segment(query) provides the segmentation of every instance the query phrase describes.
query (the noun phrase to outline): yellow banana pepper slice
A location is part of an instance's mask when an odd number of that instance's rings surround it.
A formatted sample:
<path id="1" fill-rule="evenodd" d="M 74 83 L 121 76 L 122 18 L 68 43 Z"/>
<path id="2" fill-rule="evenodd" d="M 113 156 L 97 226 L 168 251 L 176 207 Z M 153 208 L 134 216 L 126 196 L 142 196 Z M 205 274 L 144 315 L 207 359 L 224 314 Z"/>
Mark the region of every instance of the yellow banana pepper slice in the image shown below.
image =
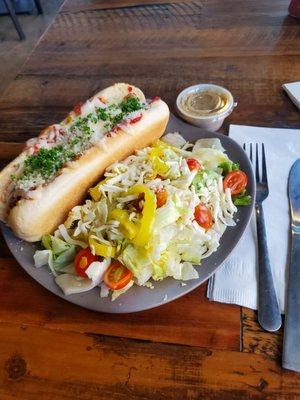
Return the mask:
<path id="1" fill-rule="evenodd" d="M 101 197 L 101 193 L 99 189 L 101 185 L 103 185 L 108 179 L 109 178 L 104 178 L 106 179 L 101 180 L 97 185 L 89 189 L 89 193 L 94 201 L 99 201 Z"/>
<path id="2" fill-rule="evenodd" d="M 121 230 L 125 237 L 126 237 L 131 240 L 137 235 L 138 231 L 138 227 L 131 220 L 130 222 L 128 211 L 119 209 L 115 209 L 109 213 L 109 219 L 112 219 L 120 222 L 121 227 L 120 231 Z"/>
<path id="3" fill-rule="evenodd" d="M 150 157 L 152 164 L 152 166 L 155 172 L 161 175 L 166 175 L 169 171 L 169 166 L 165 163 L 163 159 L 164 155 L 164 151 L 163 150 L 169 147 L 169 146 L 162 141 L 158 140 L 157 140 L 152 148 L 150 152 Z"/>
<path id="4" fill-rule="evenodd" d="M 146 246 L 150 239 L 152 234 L 154 221 L 155 217 L 156 203 L 156 197 L 153 191 L 152 191 L 146 186 L 141 184 L 137 184 L 128 190 L 126 194 L 144 194 L 144 204 L 142 212 L 142 217 L 140 221 L 139 229 L 136 235 L 132 240 L 133 243 L 139 246 Z"/>
<path id="5" fill-rule="evenodd" d="M 169 148 L 173 148 L 174 147 L 167 144 L 167 143 L 159 139 L 158 139 L 154 142 L 153 147 Z"/>
<path id="6" fill-rule="evenodd" d="M 96 240 L 90 237 L 89 238 L 89 245 L 95 252 L 95 254 L 101 256 L 105 258 L 114 258 L 116 254 L 116 247 L 111 245 L 107 245 L 102 243 L 97 242 Z"/>

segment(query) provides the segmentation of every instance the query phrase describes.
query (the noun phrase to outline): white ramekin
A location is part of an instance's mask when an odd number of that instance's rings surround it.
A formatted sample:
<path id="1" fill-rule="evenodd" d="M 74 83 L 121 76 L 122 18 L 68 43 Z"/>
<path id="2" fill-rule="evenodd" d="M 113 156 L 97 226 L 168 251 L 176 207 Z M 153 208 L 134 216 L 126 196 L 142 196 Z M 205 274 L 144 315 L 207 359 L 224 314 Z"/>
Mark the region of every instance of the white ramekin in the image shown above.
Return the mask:
<path id="1" fill-rule="evenodd" d="M 179 115 L 185 120 L 189 123 L 200 127 L 205 129 L 209 131 L 217 131 L 222 125 L 225 118 L 230 115 L 237 103 L 235 103 L 232 95 L 230 91 L 220 86 L 212 84 L 196 84 L 198 85 L 191 86 L 185 89 L 177 96 L 176 103 L 176 108 Z M 229 100 L 228 104 L 223 112 L 218 113 L 209 115 L 201 116 L 196 116 L 189 113 L 183 109 L 182 104 L 182 100 L 189 94 L 201 91 L 207 89 L 214 90 L 217 92 L 223 92 Z"/>

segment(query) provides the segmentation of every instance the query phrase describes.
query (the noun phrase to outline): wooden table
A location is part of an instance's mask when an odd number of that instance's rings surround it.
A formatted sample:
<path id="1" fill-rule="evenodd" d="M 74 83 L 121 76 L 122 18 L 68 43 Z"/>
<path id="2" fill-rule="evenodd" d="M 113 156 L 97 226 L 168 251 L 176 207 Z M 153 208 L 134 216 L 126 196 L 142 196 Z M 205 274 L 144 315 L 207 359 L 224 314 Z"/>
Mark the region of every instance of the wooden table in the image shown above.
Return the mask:
<path id="1" fill-rule="evenodd" d="M 300 29 L 298 21 L 287 16 L 288 0 L 204 0 L 200 1 L 168 0 L 139 1 L 135 0 L 68 0 L 0 101 L 0 159 L 3 164 L 16 155 L 25 140 L 35 135 L 46 125 L 59 120 L 80 100 L 88 97 L 99 89 L 116 81 L 127 81 L 142 88 L 148 96 L 161 95 L 174 108 L 175 95 L 186 86 L 199 82 L 211 82 L 229 87 L 239 104 L 222 129 L 226 132 L 229 123 L 299 128 L 299 113 L 281 89 L 282 83 L 300 79 Z M 300 375 L 281 369 L 282 332 L 271 334 L 262 331 L 257 323 L 256 313 L 240 307 L 209 302 L 205 297 L 205 285 L 177 301 L 149 311 L 127 315 L 98 314 L 75 306 L 54 296 L 30 278 L 14 260 L 1 239 L 0 280 L 0 399 L 179 399 L 211 399 L 215 400 L 256 399 L 300 399 Z"/>

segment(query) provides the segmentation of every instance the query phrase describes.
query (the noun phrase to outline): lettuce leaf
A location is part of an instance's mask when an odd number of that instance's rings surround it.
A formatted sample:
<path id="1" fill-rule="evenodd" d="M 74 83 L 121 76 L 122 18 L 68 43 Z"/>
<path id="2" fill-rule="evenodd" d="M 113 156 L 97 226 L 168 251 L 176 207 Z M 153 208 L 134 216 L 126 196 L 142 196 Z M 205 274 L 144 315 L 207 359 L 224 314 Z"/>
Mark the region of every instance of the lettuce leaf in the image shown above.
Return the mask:
<path id="1" fill-rule="evenodd" d="M 215 171 L 204 169 L 198 172 L 194 178 L 192 184 L 194 186 L 196 193 L 199 191 L 201 186 L 205 184 L 205 180 L 209 178 L 209 179 L 218 178 L 218 174 Z"/>
<path id="2" fill-rule="evenodd" d="M 239 206 L 247 206 L 251 205 L 252 199 L 252 198 L 249 194 L 248 196 L 245 190 L 244 192 L 238 195 L 233 196 L 233 201 L 234 205 Z"/>
<path id="3" fill-rule="evenodd" d="M 154 232 L 158 232 L 158 231 L 166 226 L 171 225 L 174 221 L 175 223 L 180 216 L 180 212 L 177 209 L 173 201 L 169 200 L 165 205 L 157 209 L 156 212 L 154 226 Z"/>
<path id="4" fill-rule="evenodd" d="M 222 175 L 225 176 L 229 173 L 233 171 L 239 170 L 239 165 L 238 163 L 234 163 L 229 160 L 218 165 L 218 168 L 222 169 Z"/>
<path id="5" fill-rule="evenodd" d="M 181 279 L 184 281 L 200 278 L 198 273 L 191 263 L 187 262 L 184 262 L 182 265 L 182 270 Z"/>
<path id="6" fill-rule="evenodd" d="M 196 279 L 199 277 L 198 273 L 191 263 L 189 262 L 180 262 L 177 256 L 174 253 L 174 257 L 173 257 L 169 255 L 169 258 L 167 266 L 166 265 L 167 276 L 170 276 L 178 280 L 184 280 Z"/>
<path id="7" fill-rule="evenodd" d="M 134 245 L 129 244 L 124 250 L 119 258 L 119 260 L 131 270 L 139 285 L 142 285 L 149 280 L 152 274 L 151 265 L 151 261 L 147 255 L 143 250 L 137 249 Z"/>
<path id="8" fill-rule="evenodd" d="M 71 272 L 70 264 L 74 259 L 76 255 L 76 249 L 75 245 L 70 244 L 58 237 L 49 235 L 44 235 L 42 239 L 42 243 L 46 250 L 38 250 L 34 255 L 34 261 L 36 267 L 40 267 L 43 265 L 49 265 L 52 272 L 55 276 L 59 273 L 65 272 L 65 268 L 68 267 L 67 270 Z"/>
<path id="9" fill-rule="evenodd" d="M 65 295 L 69 295 L 73 294 L 80 293 L 91 290 L 92 289 L 96 286 L 97 286 L 97 282 L 93 282 L 92 280 L 84 278 L 74 275 L 66 273 L 65 273 L 57 276 L 56 275 L 55 281 L 60 288 L 61 288 Z"/>
<path id="10" fill-rule="evenodd" d="M 221 163 L 228 162 L 229 160 L 226 154 L 219 150 L 211 148 L 199 148 L 195 150 L 195 146 L 192 152 L 193 156 L 193 157 L 197 159 L 206 169 L 209 169 L 216 170 Z"/>
<path id="11" fill-rule="evenodd" d="M 34 264 L 36 268 L 39 268 L 43 266 L 48 265 L 50 269 L 54 276 L 57 276 L 57 273 L 54 267 L 53 256 L 53 252 L 50 250 L 44 249 L 46 250 L 40 250 L 36 251 L 33 257 L 34 259 Z"/>
<path id="12" fill-rule="evenodd" d="M 58 255 L 57 257 L 54 252 L 54 268 L 58 270 L 62 267 L 66 266 L 67 265 L 74 260 L 74 259 L 76 255 L 76 251 L 75 246 L 72 245 Z"/>
<path id="13" fill-rule="evenodd" d="M 222 145 L 221 142 L 218 138 L 205 138 L 197 140 L 194 146 L 194 150 L 196 151 L 200 148 L 209 148 L 218 150 L 222 152 L 226 151 L 225 150 Z"/>
<path id="14" fill-rule="evenodd" d="M 172 146 L 179 148 L 183 147 L 185 145 L 186 141 L 178 132 L 173 132 L 175 133 L 169 133 L 165 135 L 161 138 L 162 141 Z"/>

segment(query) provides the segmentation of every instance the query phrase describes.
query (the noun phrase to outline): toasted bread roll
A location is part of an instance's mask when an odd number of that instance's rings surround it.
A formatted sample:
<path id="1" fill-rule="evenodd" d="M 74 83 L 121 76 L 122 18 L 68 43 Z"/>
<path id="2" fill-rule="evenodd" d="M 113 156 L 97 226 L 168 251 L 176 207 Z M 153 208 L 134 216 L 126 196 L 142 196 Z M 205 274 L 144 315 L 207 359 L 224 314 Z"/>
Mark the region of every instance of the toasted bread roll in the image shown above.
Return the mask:
<path id="1" fill-rule="evenodd" d="M 61 124 L 53 125 L 41 132 L 38 138 L 29 140 L 26 150 L 7 166 L 0 174 L 0 219 L 8 224 L 17 236 L 27 241 L 33 242 L 40 240 L 44 234 L 51 233 L 65 220 L 70 209 L 81 202 L 87 194 L 87 190 L 98 181 L 107 166 L 116 161 L 125 158 L 136 150 L 148 145 L 163 135 L 169 116 L 169 108 L 160 98 L 154 98 L 151 102 L 146 102 L 144 95 L 139 89 L 127 84 L 120 83 L 103 90 L 83 104 L 79 104 Z M 64 162 L 61 168 L 56 167 L 62 162 L 58 157 L 63 157 Z"/>

